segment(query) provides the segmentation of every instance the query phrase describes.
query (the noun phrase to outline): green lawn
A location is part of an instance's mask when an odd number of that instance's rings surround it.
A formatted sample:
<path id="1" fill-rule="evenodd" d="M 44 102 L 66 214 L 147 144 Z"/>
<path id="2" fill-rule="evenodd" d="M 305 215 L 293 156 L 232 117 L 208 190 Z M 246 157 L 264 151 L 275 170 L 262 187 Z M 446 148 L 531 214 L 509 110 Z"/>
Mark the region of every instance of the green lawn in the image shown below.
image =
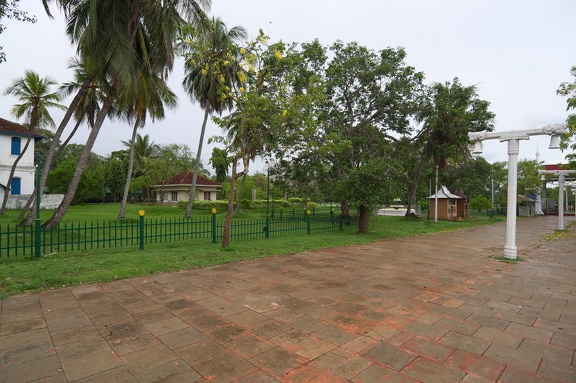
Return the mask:
<path id="1" fill-rule="evenodd" d="M 0 258 L 0 300 L 16 294 L 53 288 L 113 280 L 165 272 L 213 265 L 250 259 L 285 254 L 287 248 L 293 253 L 315 249 L 342 246 L 467 228 L 502 221 L 504 217 L 490 219 L 480 214 L 477 218 L 467 219 L 462 222 L 441 221 L 437 223 L 415 218 L 375 216 L 371 217 L 369 234 L 358 234 L 355 229 L 349 227 L 342 231 L 313 233 L 309 235 L 290 235 L 257 240 L 245 240 L 233 241 L 230 248 L 223 249 L 220 244 L 213 244 L 208 240 L 194 240 L 153 244 L 147 244 L 143 252 L 136 247 L 110 248 L 48 255 L 38 259 L 27 257 Z M 115 220 L 118 210 L 118 204 L 73 206 L 66 215 L 67 221 Z M 149 206 L 134 204 L 127 207 L 126 217 L 136 218 L 140 209 L 146 210 L 146 217 L 170 217 L 181 218 L 184 212 L 182 208 L 161 206 Z M 0 216 L 0 225 L 17 223 L 18 212 L 9 211 L 4 216 Z M 260 209 L 240 212 L 234 219 L 255 218 L 260 216 Z M 193 210 L 194 215 L 210 215 L 208 210 Z M 47 218 L 51 212 L 43 211 L 41 218 Z M 220 216 L 226 212 L 217 212 Z"/>

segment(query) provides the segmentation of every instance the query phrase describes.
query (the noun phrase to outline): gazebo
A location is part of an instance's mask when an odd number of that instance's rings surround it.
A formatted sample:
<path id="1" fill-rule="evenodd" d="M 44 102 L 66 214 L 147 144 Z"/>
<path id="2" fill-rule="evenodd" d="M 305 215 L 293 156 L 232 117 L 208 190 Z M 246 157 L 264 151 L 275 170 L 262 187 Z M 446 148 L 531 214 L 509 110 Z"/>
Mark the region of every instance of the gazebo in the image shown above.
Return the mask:
<path id="1" fill-rule="evenodd" d="M 438 189 L 438 193 L 434 194 L 429 197 L 430 207 L 430 218 L 435 220 L 436 204 L 436 199 L 438 202 L 438 215 L 437 219 L 448 220 L 452 220 L 458 216 L 458 200 L 462 199 L 457 195 L 450 193 L 446 186 L 442 186 Z"/>

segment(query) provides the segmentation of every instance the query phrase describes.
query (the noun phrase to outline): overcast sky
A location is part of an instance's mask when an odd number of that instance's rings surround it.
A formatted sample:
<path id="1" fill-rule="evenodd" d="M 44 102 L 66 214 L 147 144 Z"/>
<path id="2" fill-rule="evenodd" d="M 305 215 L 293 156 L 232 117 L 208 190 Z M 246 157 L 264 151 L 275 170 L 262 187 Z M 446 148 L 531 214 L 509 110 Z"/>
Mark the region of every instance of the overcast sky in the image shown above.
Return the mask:
<path id="1" fill-rule="evenodd" d="M 567 116 L 565 99 L 555 94 L 560 83 L 572 80 L 569 69 L 576 64 L 575 34 L 576 0 L 360 0 L 352 1 L 330 0 L 285 1 L 271 0 L 213 0 L 210 16 L 220 17 L 230 28 L 237 25 L 245 27 L 253 38 L 261 28 L 270 36 L 272 41 L 305 42 L 318 38 L 322 44 L 329 45 L 337 40 L 348 42 L 355 41 L 375 51 L 389 47 L 404 47 L 407 53 L 406 63 L 425 73 L 427 83 L 450 81 L 457 76 L 463 85 L 476 85 L 480 98 L 488 100 L 496 117 L 496 131 L 531 129 L 564 122 Z M 0 94 L 16 79 L 23 76 L 24 70 L 31 69 L 60 83 L 72 80 L 72 72 L 66 68 L 75 51 L 65 34 L 65 22 L 57 9 L 53 7 L 54 20 L 48 20 L 39 0 L 20 1 L 20 7 L 36 15 L 39 22 L 33 24 L 2 20 L 8 29 L 0 36 L 0 42 L 8 56 L 6 62 L 0 64 Z M 178 110 L 168 112 L 165 120 L 153 123 L 149 121 L 143 131 L 156 143 L 185 143 L 196 153 L 203 113 L 182 90 L 183 64 L 180 59 L 176 64 L 169 83 L 180 99 Z M 120 141 L 130 139 L 131 127 L 120 122 L 106 121 L 93 148 L 101 156 L 123 148 Z M 564 156 L 559 150 L 548 150 L 549 139 L 544 135 L 520 143 L 520 158 L 534 159 L 538 147 L 541 162 L 549 163 L 562 162 Z M 494 140 L 485 142 L 483 156 L 490 162 L 507 160 L 507 145 Z M 16 122 L 10 111 L 17 99 L 0 95 L 0 116 Z M 205 137 L 222 134 L 221 130 L 211 123 Z M 75 142 L 84 144 L 89 128 L 83 127 Z M 213 147 L 205 144 L 202 157 L 207 165 Z M 53 110 L 54 119 L 59 123 L 63 113 Z M 256 163 L 253 170 L 262 170 L 262 163 Z"/>

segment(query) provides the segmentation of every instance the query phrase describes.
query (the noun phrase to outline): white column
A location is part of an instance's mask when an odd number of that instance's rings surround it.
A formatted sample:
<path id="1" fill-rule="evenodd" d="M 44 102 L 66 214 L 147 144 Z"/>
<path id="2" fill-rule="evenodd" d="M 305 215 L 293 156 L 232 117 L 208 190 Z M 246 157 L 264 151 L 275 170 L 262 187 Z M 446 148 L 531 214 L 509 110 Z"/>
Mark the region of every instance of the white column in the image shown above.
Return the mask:
<path id="1" fill-rule="evenodd" d="M 517 195 L 517 173 L 518 163 L 519 143 L 519 139 L 508 139 L 508 153 L 509 157 L 508 162 L 508 180 L 507 203 L 507 214 L 506 237 L 504 251 L 505 258 L 512 259 L 516 259 L 517 255 L 516 238 L 516 217 Z"/>
<path id="2" fill-rule="evenodd" d="M 559 177 L 559 188 L 558 209 L 559 220 L 558 225 L 558 230 L 564 230 L 564 186 L 565 176 L 563 172 L 560 172 Z"/>

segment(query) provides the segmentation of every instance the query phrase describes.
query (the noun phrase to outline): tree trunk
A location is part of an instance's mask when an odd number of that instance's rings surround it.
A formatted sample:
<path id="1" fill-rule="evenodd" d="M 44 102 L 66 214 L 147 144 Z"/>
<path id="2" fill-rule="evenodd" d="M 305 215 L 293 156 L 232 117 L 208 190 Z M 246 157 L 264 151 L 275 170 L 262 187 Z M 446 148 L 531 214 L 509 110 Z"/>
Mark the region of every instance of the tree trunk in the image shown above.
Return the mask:
<path id="1" fill-rule="evenodd" d="M 347 200 L 345 200 L 341 202 L 341 214 L 344 216 L 348 216 L 350 215 L 349 208 L 349 204 Z"/>
<path id="2" fill-rule="evenodd" d="M 233 205 L 235 196 L 237 179 L 241 176 L 248 174 L 249 170 L 249 159 L 243 157 L 243 164 L 244 168 L 241 173 L 237 173 L 237 159 L 234 159 L 232 163 L 232 174 L 230 186 L 230 192 L 228 200 L 227 208 L 227 212 L 223 229 L 223 238 L 222 247 L 229 247 L 230 242 L 231 226 L 232 217 L 234 209 Z"/>
<path id="3" fill-rule="evenodd" d="M 125 218 L 125 213 L 126 205 L 130 187 L 132 173 L 133 169 L 134 155 L 134 147 L 137 134 L 137 131 L 139 123 L 139 119 L 137 117 L 133 128 L 133 132 L 131 140 L 129 158 L 129 163 L 126 180 L 125 187 L 121 203 L 120 212 L 119 210 L 118 218 L 121 219 Z"/>
<path id="4" fill-rule="evenodd" d="M 230 246 L 231 222 L 234 209 L 233 205 L 235 196 L 237 176 L 236 174 L 237 170 L 237 160 L 234 160 L 232 166 L 232 175 L 230 185 L 230 191 L 228 199 L 227 208 L 227 213 L 225 219 L 223 230 L 223 234 L 222 247 L 226 248 Z"/>
<path id="5" fill-rule="evenodd" d="M 359 210 L 360 208 L 360 212 L 358 226 L 358 232 L 361 233 L 367 233 L 368 231 L 368 208 L 364 205 L 360 205 Z"/>
<path id="6" fill-rule="evenodd" d="M 28 199 L 20 214 L 18 219 L 22 219 L 25 217 L 26 213 L 30 208 L 31 204 L 35 202 L 36 191 L 37 185 L 35 185 L 32 194 Z M 21 222 L 17 225 L 20 226 L 22 222 Z"/>
<path id="7" fill-rule="evenodd" d="M 208 108 L 206 108 L 200 136 L 199 141 L 196 159 L 192 181 L 189 194 L 190 196 L 187 205 L 185 213 L 184 218 L 190 218 L 191 214 L 191 210 L 193 205 L 193 201 L 195 196 L 196 190 L 197 175 L 199 170 L 200 164 L 201 154 L 203 146 L 204 137 L 207 121 L 209 114 Z"/>
<path id="8" fill-rule="evenodd" d="M 40 188 L 41 194 L 45 187 L 48 174 L 56 158 L 55 154 L 58 143 L 68 123 L 79 103 L 86 93 L 92 80 L 91 76 L 84 82 L 76 95 L 71 102 L 66 113 L 63 118 L 53 138 L 48 151 L 44 160 L 44 165 L 42 168 L 40 179 L 40 184 L 36 186 Z M 36 204 L 32 204 L 32 208 L 29 212 L 27 216 L 21 224 L 24 225 L 30 226 L 34 220 L 36 215 Z"/>
<path id="9" fill-rule="evenodd" d="M 412 209 L 413 203 L 412 201 L 415 199 L 415 195 L 418 188 L 424 163 L 424 162 L 421 158 L 415 177 L 414 182 L 409 188 L 407 194 L 407 210 L 405 214 L 405 216 L 409 216 Z"/>
<path id="10" fill-rule="evenodd" d="M 63 200 L 51 217 L 43 224 L 43 228 L 56 228 L 70 206 L 80 181 L 81 176 L 100 129 L 107 115 L 108 111 L 112 104 L 115 97 L 113 91 L 105 101 L 98 115 L 94 125 L 87 140 L 76 169 L 72 178 L 67 192 L 65 195 Z"/>
<path id="11" fill-rule="evenodd" d="M 0 208 L 0 215 L 3 215 L 7 204 L 10 189 L 14 174 L 18 163 L 25 153 L 28 147 L 33 136 L 31 131 L 24 147 L 14 162 L 10 171 L 1 207 Z"/>
<path id="12" fill-rule="evenodd" d="M 242 181 L 240 187 L 237 198 L 236 212 L 239 212 L 240 210 L 241 201 L 243 193 L 243 191 L 247 175 L 248 174 L 244 174 L 243 178 L 242 176 Z"/>

